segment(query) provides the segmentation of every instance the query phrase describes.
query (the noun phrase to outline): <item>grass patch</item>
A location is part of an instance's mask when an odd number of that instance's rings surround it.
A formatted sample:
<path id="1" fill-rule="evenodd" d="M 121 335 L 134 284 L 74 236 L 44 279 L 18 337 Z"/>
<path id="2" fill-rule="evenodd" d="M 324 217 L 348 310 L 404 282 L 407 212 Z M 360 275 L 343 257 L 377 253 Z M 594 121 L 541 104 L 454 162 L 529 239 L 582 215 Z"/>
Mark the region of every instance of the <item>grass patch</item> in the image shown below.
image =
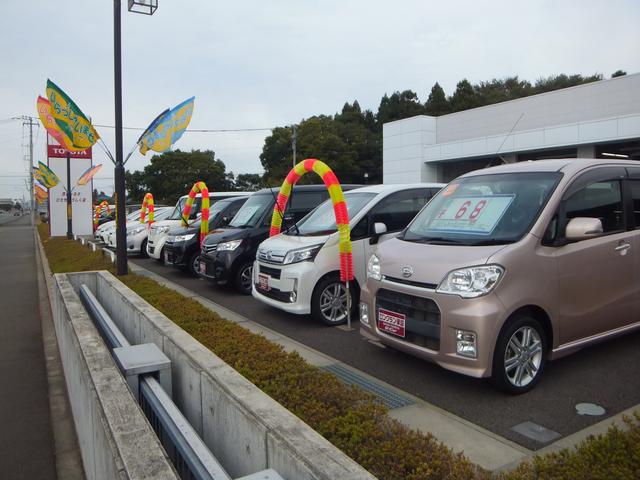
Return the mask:
<path id="1" fill-rule="evenodd" d="M 265 392 L 304 421 L 357 462 L 380 479 L 392 480 L 445 479 L 458 480 L 498 478 L 502 480 L 516 480 L 625 479 L 640 478 L 640 415 L 625 420 L 627 429 L 613 427 L 604 435 L 589 438 L 575 448 L 535 458 L 532 462 L 525 462 L 513 470 L 494 476 L 472 463 L 463 455 L 454 453 L 431 435 L 413 431 L 387 416 L 387 409 L 366 392 L 340 383 L 335 377 L 309 364 L 295 352 L 288 353 L 280 346 L 225 319 L 198 303 L 146 277 L 130 274 L 118 278 L 130 288 Z M 39 231 L 52 271 L 56 273 L 102 269 L 113 271 L 113 265 L 98 252 L 91 252 L 77 242 L 59 238 L 49 239 L 46 225 L 38 225 Z"/>

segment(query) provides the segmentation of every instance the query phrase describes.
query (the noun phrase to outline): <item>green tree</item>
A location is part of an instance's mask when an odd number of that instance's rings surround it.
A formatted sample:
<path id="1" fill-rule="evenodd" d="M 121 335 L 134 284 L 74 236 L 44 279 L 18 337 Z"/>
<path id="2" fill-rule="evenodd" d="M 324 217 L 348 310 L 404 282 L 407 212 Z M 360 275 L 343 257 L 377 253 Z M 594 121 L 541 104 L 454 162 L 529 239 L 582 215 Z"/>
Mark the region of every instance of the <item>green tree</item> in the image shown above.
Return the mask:
<path id="1" fill-rule="evenodd" d="M 455 92 L 449 100 L 453 112 L 465 110 L 480 106 L 480 102 L 472 85 L 466 78 L 458 82 Z"/>
<path id="2" fill-rule="evenodd" d="M 444 91 L 437 81 L 433 86 L 425 105 L 425 114 L 432 116 L 440 116 L 451 112 L 451 107 L 445 95 Z"/>
<path id="3" fill-rule="evenodd" d="M 406 90 L 402 92 L 395 91 L 389 98 L 386 94 L 382 97 L 378 110 L 377 117 L 378 128 L 381 130 L 382 124 L 393 121 L 411 117 L 425 113 L 425 108 L 420 102 L 416 93 L 410 90 Z"/>
<path id="4" fill-rule="evenodd" d="M 254 191 L 258 190 L 263 187 L 263 179 L 261 174 L 254 174 L 246 173 L 244 174 L 238 174 L 235 178 L 235 190 L 242 191 Z"/>
<path id="5" fill-rule="evenodd" d="M 533 94 L 537 94 L 575 86 L 601 80 L 603 79 L 602 74 L 596 74 L 585 77 L 579 74 L 570 75 L 560 74 L 538 79 L 534 85 Z"/>
<path id="6" fill-rule="evenodd" d="M 141 201 L 146 192 L 152 192 L 156 203 L 174 204 L 180 196 L 187 194 L 195 182 L 204 181 L 210 191 L 222 191 L 231 190 L 232 186 L 223 162 L 215 157 L 215 152 L 208 150 L 204 151 L 196 150 L 189 152 L 174 150 L 153 156 L 149 165 L 145 166 L 142 171 L 126 172 L 126 180 L 129 197 L 134 201 Z"/>
<path id="7" fill-rule="evenodd" d="M 612 78 L 614 78 L 627 75 L 627 72 L 622 70 L 618 70 L 612 74 L 611 77 Z"/>

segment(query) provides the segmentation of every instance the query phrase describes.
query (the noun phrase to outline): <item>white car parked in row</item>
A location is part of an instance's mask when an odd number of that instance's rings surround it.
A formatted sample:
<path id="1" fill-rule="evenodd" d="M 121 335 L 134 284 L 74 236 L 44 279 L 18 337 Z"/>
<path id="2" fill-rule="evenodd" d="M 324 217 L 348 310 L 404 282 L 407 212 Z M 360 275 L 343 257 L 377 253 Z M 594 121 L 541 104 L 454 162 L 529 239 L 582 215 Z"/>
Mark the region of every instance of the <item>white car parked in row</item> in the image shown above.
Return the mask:
<path id="1" fill-rule="evenodd" d="M 147 239 L 150 227 L 148 223 L 140 223 L 138 215 L 137 220 L 127 221 L 126 228 L 127 254 L 140 254 L 145 255 L 146 251 Z M 173 210 L 173 207 L 156 207 L 154 213 L 154 226 L 156 220 L 161 221 L 167 218 Z M 107 243 L 109 247 L 116 248 L 116 233 L 115 226 L 109 235 Z"/>
<path id="2" fill-rule="evenodd" d="M 259 246 L 253 270 L 253 282 L 252 293 L 255 298 L 274 307 L 296 314 L 312 314 L 315 319 L 330 325 L 336 325 L 346 322 L 346 289 L 339 276 L 340 265 L 338 247 L 339 234 L 337 229 L 331 200 L 327 200 L 295 225 L 279 235 L 267 239 Z M 444 185 L 435 183 L 404 185 L 374 185 L 349 191 L 344 194 L 350 219 L 355 282 L 350 283 L 353 287 L 351 306 L 355 309 L 358 304 L 359 287 L 366 281 L 366 264 L 369 257 L 375 250 L 378 243 L 394 236 L 404 229 L 420 210 Z"/>
<path id="3" fill-rule="evenodd" d="M 115 230 L 116 223 L 115 220 L 104 223 L 97 228 L 94 233 L 94 239 L 107 245 L 109 239 L 109 235 Z M 141 210 L 139 209 L 131 213 L 126 216 L 127 222 L 139 220 Z"/>
<path id="4" fill-rule="evenodd" d="M 169 232 L 172 228 L 180 226 L 181 222 L 181 216 L 188 196 L 184 195 L 178 201 L 172 212 L 164 221 L 154 222 L 149 232 L 148 240 L 146 246 L 146 252 L 148 256 L 159 261 L 164 261 L 164 247 Z M 218 200 L 233 197 L 250 195 L 252 192 L 210 192 L 209 196 L 211 204 Z M 201 194 L 197 194 L 192 207 L 190 215 L 190 220 L 194 220 L 199 216 L 201 207 Z"/>

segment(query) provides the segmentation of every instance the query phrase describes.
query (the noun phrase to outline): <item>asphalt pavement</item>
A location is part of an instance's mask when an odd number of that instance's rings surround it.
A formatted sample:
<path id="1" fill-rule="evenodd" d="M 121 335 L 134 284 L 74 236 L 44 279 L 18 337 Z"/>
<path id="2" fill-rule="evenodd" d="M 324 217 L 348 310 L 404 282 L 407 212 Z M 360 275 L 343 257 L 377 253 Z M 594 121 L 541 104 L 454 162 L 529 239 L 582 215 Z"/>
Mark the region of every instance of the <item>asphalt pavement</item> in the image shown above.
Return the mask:
<path id="1" fill-rule="evenodd" d="M 2 384 L 0 391 L 0 478 L 17 480 L 56 479 L 53 439 L 48 396 L 48 387 L 42 336 L 33 230 L 28 216 L 14 218 L 0 225 L 0 377 Z"/>
<path id="2" fill-rule="evenodd" d="M 134 262 L 184 287 L 260 324 L 345 363 L 434 405 L 532 450 L 540 449 L 549 443 L 538 441 L 516 432 L 512 428 L 524 422 L 532 422 L 564 437 L 640 403 L 640 378 L 637 367 L 640 363 L 640 332 L 585 349 L 571 356 L 549 364 L 542 380 L 532 391 L 520 396 L 509 396 L 497 391 L 485 380 L 475 379 L 444 370 L 436 365 L 388 348 L 383 348 L 363 338 L 357 330 L 351 332 L 318 324 L 309 316 L 294 315 L 272 308 L 227 287 L 217 287 L 202 279 L 195 278 L 180 270 L 164 266 L 155 260 L 129 258 Z M 587 402 L 602 406 L 607 412 L 601 416 L 586 416 L 577 414 L 575 405 Z"/>

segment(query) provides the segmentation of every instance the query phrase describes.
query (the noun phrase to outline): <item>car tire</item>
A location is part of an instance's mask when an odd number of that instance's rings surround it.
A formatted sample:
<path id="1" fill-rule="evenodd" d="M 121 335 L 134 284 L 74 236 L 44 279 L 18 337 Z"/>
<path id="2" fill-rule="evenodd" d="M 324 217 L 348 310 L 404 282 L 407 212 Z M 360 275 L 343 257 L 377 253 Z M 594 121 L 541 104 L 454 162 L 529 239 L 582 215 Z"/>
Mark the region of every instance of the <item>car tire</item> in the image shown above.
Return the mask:
<path id="1" fill-rule="evenodd" d="M 140 257 L 143 258 L 147 258 L 148 254 L 147 253 L 147 239 L 146 239 L 141 243 L 140 252 Z"/>
<path id="2" fill-rule="evenodd" d="M 346 307 L 345 303 L 346 299 L 346 289 L 344 283 L 340 281 L 339 275 L 330 275 L 320 280 L 314 289 L 311 301 L 311 313 L 314 320 L 330 326 L 334 326 L 347 323 Z M 352 319 L 356 318 L 355 314 L 358 301 L 358 292 L 353 281 L 350 286 L 351 302 L 351 315 Z"/>
<path id="3" fill-rule="evenodd" d="M 190 274 L 196 277 L 199 277 L 199 266 L 200 252 L 196 251 L 190 258 L 187 264 L 187 269 Z"/>
<path id="4" fill-rule="evenodd" d="M 236 271 L 234 275 L 234 287 L 240 292 L 246 295 L 251 295 L 252 291 L 252 284 L 253 262 L 243 262 L 240 266 Z"/>
<path id="5" fill-rule="evenodd" d="M 157 261 L 161 263 L 162 264 L 164 264 L 164 261 L 165 247 L 162 247 L 161 251 L 160 252 L 159 258 L 155 259 Z"/>
<path id="6" fill-rule="evenodd" d="M 543 373 L 546 362 L 546 356 L 548 349 L 548 340 L 544 329 L 538 320 L 528 315 L 521 315 L 514 318 L 504 326 L 497 340 L 493 358 L 492 379 L 493 384 L 501 390 L 511 394 L 522 394 L 532 389 L 539 381 Z"/>

